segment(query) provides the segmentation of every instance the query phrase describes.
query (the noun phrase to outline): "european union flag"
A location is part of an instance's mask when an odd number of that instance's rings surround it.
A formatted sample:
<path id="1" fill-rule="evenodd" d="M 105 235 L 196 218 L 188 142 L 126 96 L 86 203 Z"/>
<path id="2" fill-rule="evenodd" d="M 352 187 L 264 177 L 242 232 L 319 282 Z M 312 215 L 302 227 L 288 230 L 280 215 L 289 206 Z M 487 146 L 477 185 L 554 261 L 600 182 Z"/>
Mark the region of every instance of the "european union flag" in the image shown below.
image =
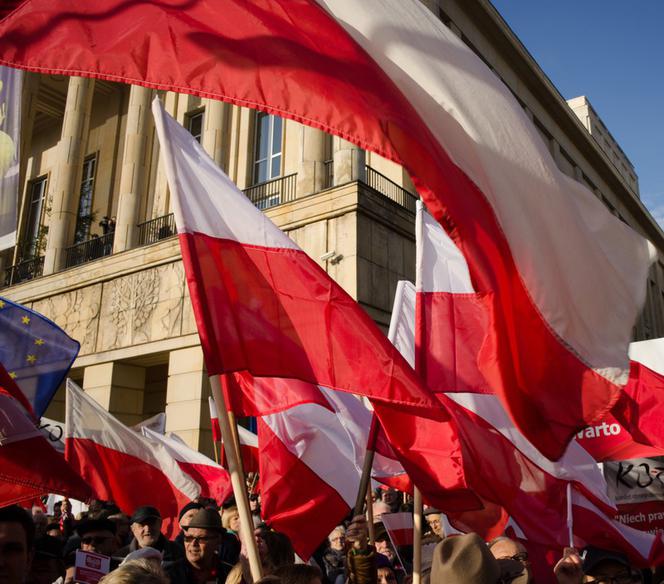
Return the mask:
<path id="1" fill-rule="evenodd" d="M 56 391 L 68 372 L 80 349 L 80 344 L 65 333 L 61 328 L 39 313 L 4 298 L 0 297 L 0 362 L 15 381 L 30 402 L 37 417 L 41 418 Z"/>

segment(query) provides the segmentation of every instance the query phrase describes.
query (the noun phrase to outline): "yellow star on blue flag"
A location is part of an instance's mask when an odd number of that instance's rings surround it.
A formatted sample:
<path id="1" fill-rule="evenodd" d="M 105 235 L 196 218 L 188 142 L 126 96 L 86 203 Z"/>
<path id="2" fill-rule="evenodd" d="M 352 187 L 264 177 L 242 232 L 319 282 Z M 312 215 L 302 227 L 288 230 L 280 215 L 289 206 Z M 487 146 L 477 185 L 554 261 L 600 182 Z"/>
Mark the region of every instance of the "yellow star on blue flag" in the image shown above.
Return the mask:
<path id="1" fill-rule="evenodd" d="M 28 308 L 4 298 L 0 298 L 0 362 L 10 374 L 31 404 L 36 415 L 41 417 L 70 368 L 80 349 L 79 343 L 70 337 L 57 325 L 42 315 Z"/>

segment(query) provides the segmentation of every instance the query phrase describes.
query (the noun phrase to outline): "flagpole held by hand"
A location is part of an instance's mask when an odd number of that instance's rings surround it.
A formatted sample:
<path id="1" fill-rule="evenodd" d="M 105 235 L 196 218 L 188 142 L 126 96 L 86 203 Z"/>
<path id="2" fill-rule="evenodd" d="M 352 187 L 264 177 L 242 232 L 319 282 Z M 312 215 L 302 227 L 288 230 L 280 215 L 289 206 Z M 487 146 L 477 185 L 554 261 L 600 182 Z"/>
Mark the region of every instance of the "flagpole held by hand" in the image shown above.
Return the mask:
<path id="1" fill-rule="evenodd" d="M 220 375 L 214 375 L 210 377 L 212 393 L 217 409 L 225 454 L 234 494 L 240 518 L 240 536 L 246 550 L 253 582 L 257 582 L 262 576 L 262 569 L 253 532 L 254 531 L 241 461 L 238 456 L 239 445 L 236 446 L 232 430 L 227 407 L 222 389 Z"/>

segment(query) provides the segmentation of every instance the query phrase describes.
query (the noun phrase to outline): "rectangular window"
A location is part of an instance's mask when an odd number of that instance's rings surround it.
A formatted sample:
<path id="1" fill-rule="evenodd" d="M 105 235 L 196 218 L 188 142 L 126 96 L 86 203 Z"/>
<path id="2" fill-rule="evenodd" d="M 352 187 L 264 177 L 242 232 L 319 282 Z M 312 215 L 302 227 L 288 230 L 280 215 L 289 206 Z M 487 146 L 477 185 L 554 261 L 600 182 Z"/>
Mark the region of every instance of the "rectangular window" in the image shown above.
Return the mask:
<path id="1" fill-rule="evenodd" d="M 90 238 L 90 232 L 93 219 L 92 205 L 96 168 L 97 154 L 88 157 L 84 160 L 79 203 L 74 241 L 74 244 L 86 241 Z"/>
<path id="2" fill-rule="evenodd" d="M 201 143 L 203 127 L 203 123 L 204 111 L 199 111 L 199 112 L 189 115 L 187 119 L 187 129 L 198 142 Z"/>
<path id="3" fill-rule="evenodd" d="M 38 254 L 39 250 L 39 245 L 40 231 L 42 224 L 46 194 L 47 176 L 42 176 L 30 182 L 28 189 L 29 198 L 24 236 L 23 240 L 24 242 L 21 254 L 21 258 L 31 258 Z"/>
<path id="4" fill-rule="evenodd" d="M 254 184 L 265 182 L 281 176 L 283 119 L 280 117 L 259 112 L 256 118 L 255 146 L 253 180 Z"/>

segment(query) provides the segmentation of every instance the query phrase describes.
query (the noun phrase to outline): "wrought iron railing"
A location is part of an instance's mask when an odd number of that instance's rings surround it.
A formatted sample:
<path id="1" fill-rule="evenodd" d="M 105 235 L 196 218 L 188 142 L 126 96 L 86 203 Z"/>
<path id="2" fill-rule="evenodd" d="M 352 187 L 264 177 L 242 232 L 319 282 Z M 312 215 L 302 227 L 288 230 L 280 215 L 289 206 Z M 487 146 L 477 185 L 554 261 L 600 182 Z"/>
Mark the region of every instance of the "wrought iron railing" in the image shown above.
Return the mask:
<path id="1" fill-rule="evenodd" d="M 68 268 L 86 263 L 112 254 L 113 249 L 114 231 L 99 237 L 93 237 L 88 240 L 66 248 L 65 253 L 65 268 Z"/>
<path id="2" fill-rule="evenodd" d="M 4 275 L 4 286 L 9 286 L 33 279 L 42 276 L 44 263 L 44 256 L 32 257 L 34 258 L 25 259 L 6 269 Z"/>
<path id="3" fill-rule="evenodd" d="M 415 214 L 417 197 L 396 183 L 374 169 L 367 165 L 366 168 L 366 184 L 370 187 L 412 212 Z"/>
<path id="4" fill-rule="evenodd" d="M 333 159 L 328 160 L 324 161 L 324 181 L 323 188 L 326 189 L 333 187 L 334 177 L 334 168 Z"/>
<path id="5" fill-rule="evenodd" d="M 296 197 L 297 173 L 279 178 L 252 186 L 244 190 L 245 196 L 258 208 L 263 210 L 294 200 Z"/>
<path id="6" fill-rule="evenodd" d="M 156 242 L 176 235 L 176 226 L 173 212 L 167 215 L 143 222 L 138 225 L 138 245 L 143 246 L 151 244 Z"/>

